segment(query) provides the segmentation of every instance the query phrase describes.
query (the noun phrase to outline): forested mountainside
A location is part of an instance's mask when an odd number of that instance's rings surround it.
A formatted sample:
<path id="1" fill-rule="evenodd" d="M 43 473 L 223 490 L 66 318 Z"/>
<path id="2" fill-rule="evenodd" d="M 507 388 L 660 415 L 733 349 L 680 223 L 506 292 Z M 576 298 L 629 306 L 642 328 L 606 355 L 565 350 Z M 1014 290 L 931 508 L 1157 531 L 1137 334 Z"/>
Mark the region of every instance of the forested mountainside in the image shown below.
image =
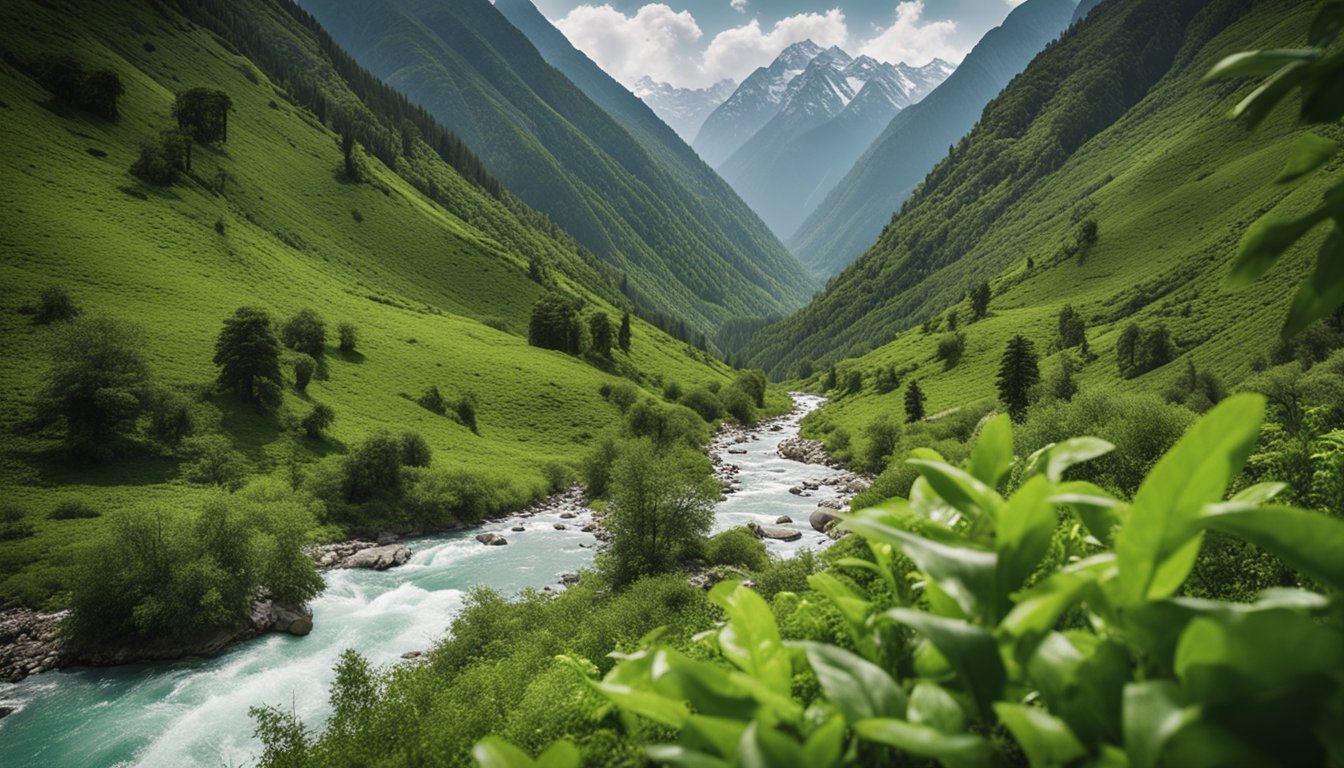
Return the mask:
<path id="1" fill-rule="evenodd" d="M 1243 131 L 1222 118 L 1235 99 L 1227 88 L 1202 85 L 1201 74 L 1218 56 L 1246 40 L 1253 23 L 1226 29 L 1254 7 L 1261 19 L 1290 13 L 1296 4 L 1235 0 L 1171 2 L 1137 1 L 1103 4 L 1044 53 L 987 107 L 977 128 L 939 164 L 866 255 L 836 278 L 826 293 L 803 311 L 758 336 L 750 349 L 755 361 L 787 376 L 805 359 L 830 360 L 862 354 L 955 307 L 973 287 L 986 281 L 1004 298 L 997 306 L 1033 306 L 1038 312 L 1070 302 L 1093 323 L 1114 327 L 1134 314 L 1165 316 L 1197 296 L 1210 314 L 1167 321 L 1184 350 L 1229 338 L 1214 334 L 1246 319 L 1214 313 L 1213 307 L 1244 308 L 1218 291 L 1226 257 L 1255 213 L 1274 203 L 1280 192 L 1263 184 L 1273 171 L 1249 172 L 1237 159 L 1246 151 Z M 1257 139 L 1264 148 L 1254 157 L 1267 164 L 1280 161 L 1295 132 L 1283 126 Z M 1245 365 L 1255 350 L 1245 343 L 1238 352 L 1216 356 L 1220 366 Z M 1256 335 L 1267 338 L 1274 330 L 1268 324 Z M 1189 218 L 1198 213 L 1201 224 L 1191 227 Z"/>
<path id="2" fill-rule="evenodd" d="M 627 295 L 644 307 L 681 318 L 703 332 L 712 333 L 728 316 L 757 315 L 794 308 L 808 295 L 810 279 L 762 224 L 731 197 L 703 195 L 704 175 L 696 175 L 696 188 L 685 183 L 686 169 L 671 167 L 660 151 L 649 148 L 546 61 L 526 37 L 487 0 L 444 3 L 427 0 L 386 0 L 357 4 L 320 0 L 304 0 L 303 4 L 354 57 L 460 135 L 507 186 L 627 276 Z"/>
<path id="3" fill-rule="evenodd" d="M 0 10 L 0 105 L 6 129 L 0 137 L 5 219 L 0 231 L 0 280 L 6 287 L 0 321 L 7 353 L 0 365 L 1 492 L 9 515 L 0 549 L 0 600 L 39 604 L 62 590 L 82 548 L 109 524 L 96 512 L 198 509 L 218 488 L 280 471 L 295 479 L 329 477 L 349 454 L 383 429 L 417 433 L 434 456 L 425 491 L 442 523 L 522 505 L 551 488 L 542 470 L 549 463 L 572 466 L 585 447 L 619 422 L 620 412 L 598 393 L 626 376 L 650 388 L 725 380 L 726 368 L 635 317 L 628 352 L 569 354 L 528 345 L 530 318 L 537 298 L 554 294 L 581 305 L 581 322 L 602 313 L 619 325 L 624 299 L 579 247 L 490 177 L 452 135 L 341 53 L 302 12 L 283 0 L 182 0 L 181 4 L 19 1 Z M 65 337 L 61 295 L 79 312 L 74 327 L 99 339 L 131 339 L 139 357 L 119 384 L 156 414 L 148 427 L 105 448 L 116 457 L 102 462 L 70 461 L 57 426 L 35 417 L 51 383 L 47 354 Z M 257 307 L 279 322 L 308 307 L 327 323 L 327 344 L 283 353 L 275 408 L 259 408 L 216 386 L 216 337 L 238 307 Z M 189 151 L 189 168 L 173 166 L 174 95 L 200 86 L 228 97 L 226 135 Z M 51 72 L 111 70 L 124 88 L 112 120 L 73 105 Z M 319 523 L 346 529 L 420 524 L 399 517 L 407 509 L 338 513 L 333 505 Z M 78 519 L 49 518 L 52 507 L 77 502 L 96 513 Z M 358 138 L 343 157 L 342 132 Z M 320 405 L 331 418 L 309 421 Z"/>
<path id="4" fill-rule="evenodd" d="M 1051 41 L 1067 27 L 1075 12 L 1076 0 L 1028 0 L 1014 9 L 1000 26 L 987 33 L 948 79 L 918 104 L 899 112 L 789 239 L 789 246 L 802 262 L 819 276 L 835 275 L 868 249 L 902 204 L 951 147 L 972 129 L 985 107 Z"/>

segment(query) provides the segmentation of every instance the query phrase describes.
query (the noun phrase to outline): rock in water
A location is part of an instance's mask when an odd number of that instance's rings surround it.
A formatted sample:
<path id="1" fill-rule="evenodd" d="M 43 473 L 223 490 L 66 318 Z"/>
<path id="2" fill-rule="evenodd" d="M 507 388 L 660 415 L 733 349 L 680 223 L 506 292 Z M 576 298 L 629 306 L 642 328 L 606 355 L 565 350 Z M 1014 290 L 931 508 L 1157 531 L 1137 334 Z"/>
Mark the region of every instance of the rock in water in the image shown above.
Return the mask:
<path id="1" fill-rule="evenodd" d="M 776 519 L 775 523 L 778 525 L 790 524 L 793 522 L 792 518 L 786 515 L 782 515 Z"/>
<path id="2" fill-rule="evenodd" d="M 811 513 L 809 520 L 810 525 L 818 532 L 825 533 L 828 529 L 838 518 L 826 511 L 826 507 L 820 507 Z"/>
<path id="3" fill-rule="evenodd" d="M 798 530 L 785 528 L 761 526 L 755 523 L 750 523 L 748 527 L 758 538 L 769 539 L 783 541 L 796 541 L 802 537 L 802 533 Z"/>
<path id="4" fill-rule="evenodd" d="M 344 561 L 340 566 L 347 569 L 360 568 L 372 569 L 380 571 L 403 564 L 408 561 L 411 555 L 411 550 L 402 544 L 391 544 L 389 545 L 369 548 L 358 551 Z"/>
<path id="5" fill-rule="evenodd" d="M 500 546 L 507 545 L 507 541 L 504 537 L 494 533 L 479 534 L 475 537 L 477 541 L 488 546 Z"/>

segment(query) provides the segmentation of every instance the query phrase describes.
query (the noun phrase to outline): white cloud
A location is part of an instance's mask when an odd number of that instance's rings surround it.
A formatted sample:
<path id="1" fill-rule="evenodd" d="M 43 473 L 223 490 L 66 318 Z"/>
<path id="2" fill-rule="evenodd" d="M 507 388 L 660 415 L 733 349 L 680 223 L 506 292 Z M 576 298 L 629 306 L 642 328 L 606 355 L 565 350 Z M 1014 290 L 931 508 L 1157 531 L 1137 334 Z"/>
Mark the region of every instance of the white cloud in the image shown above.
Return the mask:
<path id="1" fill-rule="evenodd" d="M 730 6 L 736 11 L 745 13 L 750 0 L 730 0 Z"/>
<path id="2" fill-rule="evenodd" d="M 953 63 L 959 62 L 966 52 L 952 42 L 956 29 L 956 22 L 951 20 L 924 20 L 924 0 L 907 0 L 898 4 L 894 22 L 889 26 L 880 30 L 875 37 L 862 43 L 857 51 L 882 61 L 907 63 L 916 66 L 921 66 L 938 57 Z"/>
<path id="3" fill-rule="evenodd" d="M 579 48 L 616 79 L 630 86 L 645 75 L 678 87 L 706 87 L 728 77 L 740 82 L 758 67 L 767 66 L 785 47 L 808 38 L 824 48 L 837 45 L 854 54 L 864 53 L 884 61 L 923 65 L 936 56 L 957 63 L 966 53 L 951 42 L 957 26 L 952 20 L 925 20 L 923 0 L 907 0 L 898 4 L 893 22 L 870 39 L 852 39 L 843 11 L 836 7 L 823 13 L 805 13 L 787 17 L 765 30 L 756 18 L 718 33 L 707 43 L 693 15 L 687 11 L 677 12 L 664 3 L 649 3 L 630 16 L 609 5 L 581 4 L 553 23 Z M 749 0 L 730 0 L 733 7 L 744 12 Z"/>

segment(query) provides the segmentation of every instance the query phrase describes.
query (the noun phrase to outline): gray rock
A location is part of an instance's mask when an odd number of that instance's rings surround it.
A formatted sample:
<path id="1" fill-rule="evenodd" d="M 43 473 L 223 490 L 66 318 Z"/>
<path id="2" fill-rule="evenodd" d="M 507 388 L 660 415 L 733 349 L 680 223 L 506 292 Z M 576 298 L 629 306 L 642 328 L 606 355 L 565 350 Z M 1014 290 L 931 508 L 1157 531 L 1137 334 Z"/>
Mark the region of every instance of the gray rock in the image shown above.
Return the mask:
<path id="1" fill-rule="evenodd" d="M 500 546 L 507 545 L 507 541 L 504 537 L 494 533 L 483 533 L 476 536 L 476 540 L 485 545 L 490 546 Z"/>
<path id="2" fill-rule="evenodd" d="M 763 526 L 752 522 L 748 527 L 758 538 L 785 541 L 795 541 L 801 539 L 802 533 L 795 529 Z"/>
<path id="3" fill-rule="evenodd" d="M 825 533 L 838 519 L 838 518 L 826 511 L 826 507 L 820 507 L 812 512 L 809 518 L 809 522 L 813 529 L 819 532 Z"/>
<path id="4" fill-rule="evenodd" d="M 304 617 L 294 620 L 288 627 L 286 631 L 291 635 L 296 636 L 306 636 L 312 631 L 313 625 L 311 618 Z"/>
<path id="5" fill-rule="evenodd" d="M 778 525 L 791 524 L 793 521 L 791 517 L 786 515 L 782 515 L 776 519 L 775 523 Z"/>
<path id="6" fill-rule="evenodd" d="M 555 530 L 560 530 L 562 531 L 567 529 L 567 526 L 565 524 L 557 522 L 553 526 Z"/>
<path id="7" fill-rule="evenodd" d="M 342 562 L 341 567 L 347 569 L 363 568 L 380 571 L 401 565 L 408 561 L 411 555 L 411 550 L 406 546 L 399 544 L 390 544 L 385 546 L 373 547 L 360 550 Z"/>
<path id="8" fill-rule="evenodd" d="M 525 532 L 525 526 L 521 525 L 517 525 L 510 529 L 514 532 Z"/>

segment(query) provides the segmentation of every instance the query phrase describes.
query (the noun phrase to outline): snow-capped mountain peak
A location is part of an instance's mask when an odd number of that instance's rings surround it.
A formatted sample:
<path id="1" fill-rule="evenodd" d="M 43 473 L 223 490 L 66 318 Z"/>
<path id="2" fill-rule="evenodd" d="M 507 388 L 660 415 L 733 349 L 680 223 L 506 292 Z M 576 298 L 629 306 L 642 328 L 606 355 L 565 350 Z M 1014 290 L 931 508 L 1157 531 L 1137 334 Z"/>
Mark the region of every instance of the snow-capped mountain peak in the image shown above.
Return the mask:
<path id="1" fill-rule="evenodd" d="M 636 83 L 632 92 L 653 110 L 655 114 L 689 143 L 693 139 L 709 115 L 733 93 L 737 84 L 732 79 L 726 79 L 708 88 L 700 89 L 678 88 L 645 76 Z"/>

